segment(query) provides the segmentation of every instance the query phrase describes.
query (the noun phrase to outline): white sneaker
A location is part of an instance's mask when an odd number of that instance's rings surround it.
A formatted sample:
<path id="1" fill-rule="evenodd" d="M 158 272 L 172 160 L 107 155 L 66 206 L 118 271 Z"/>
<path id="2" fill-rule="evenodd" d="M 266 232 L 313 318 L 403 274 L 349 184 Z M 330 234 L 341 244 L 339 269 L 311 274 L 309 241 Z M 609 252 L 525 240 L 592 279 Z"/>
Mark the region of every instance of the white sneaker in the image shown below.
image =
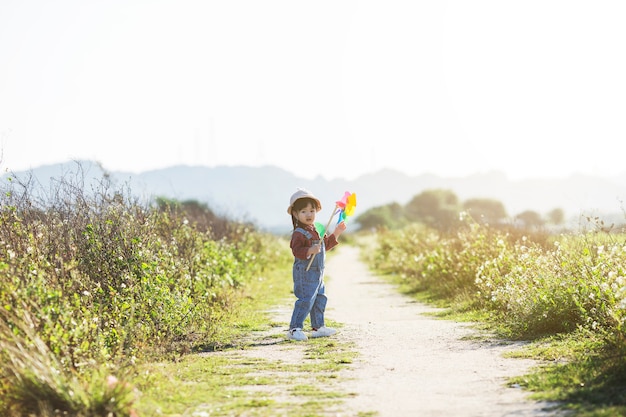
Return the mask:
<path id="1" fill-rule="evenodd" d="M 311 337 L 314 338 L 323 337 L 327 337 L 332 335 L 336 333 L 335 329 L 323 326 L 318 329 L 311 332 Z"/>
<path id="2" fill-rule="evenodd" d="M 308 339 L 306 335 L 302 330 L 301 328 L 296 328 L 289 330 L 287 338 L 291 340 L 301 341 L 305 341 Z"/>

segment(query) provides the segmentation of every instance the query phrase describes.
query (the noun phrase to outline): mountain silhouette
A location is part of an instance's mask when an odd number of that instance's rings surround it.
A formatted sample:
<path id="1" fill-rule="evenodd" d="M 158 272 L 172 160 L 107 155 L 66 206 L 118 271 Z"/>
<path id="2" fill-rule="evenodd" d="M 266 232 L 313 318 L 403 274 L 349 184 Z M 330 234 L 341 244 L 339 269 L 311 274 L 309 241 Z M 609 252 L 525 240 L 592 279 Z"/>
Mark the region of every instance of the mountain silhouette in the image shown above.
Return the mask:
<path id="1" fill-rule="evenodd" d="M 432 189 L 445 189 L 453 191 L 461 201 L 472 198 L 485 198 L 497 200 L 503 203 L 510 218 L 527 209 L 544 214 L 555 208 L 562 208 L 570 222 L 575 222 L 582 214 L 603 216 L 609 220 L 616 219 L 620 224 L 624 222 L 624 200 L 626 196 L 626 175 L 609 178 L 583 175 L 575 175 L 561 179 L 543 179 L 511 180 L 499 172 L 482 173 L 464 177 L 448 178 L 429 174 L 409 176 L 395 170 L 387 169 L 364 175 L 352 180 L 316 178 L 312 179 L 300 178 L 285 170 L 271 166 L 254 167 L 244 166 L 226 166 L 210 167 L 181 165 L 138 173 L 105 171 L 116 185 L 129 187 L 133 195 L 147 200 L 159 196 L 181 200 L 196 200 L 207 204 L 215 212 L 235 220 L 249 221 L 264 229 L 278 233 L 287 232 L 292 228 L 290 218 L 286 211 L 291 194 L 298 188 L 305 188 L 311 191 L 322 201 L 323 209 L 318 215 L 318 221 L 325 224 L 333 211 L 335 201 L 340 199 L 346 190 L 357 194 L 356 216 L 371 208 L 395 202 L 404 205 L 422 191 Z M 37 186 L 48 189 L 51 181 L 62 177 L 83 176 L 85 190 L 101 181 L 105 173 L 99 164 L 89 161 L 73 161 L 52 165 L 41 166 L 28 171 L 5 173 L 2 178 L 34 179 Z"/>

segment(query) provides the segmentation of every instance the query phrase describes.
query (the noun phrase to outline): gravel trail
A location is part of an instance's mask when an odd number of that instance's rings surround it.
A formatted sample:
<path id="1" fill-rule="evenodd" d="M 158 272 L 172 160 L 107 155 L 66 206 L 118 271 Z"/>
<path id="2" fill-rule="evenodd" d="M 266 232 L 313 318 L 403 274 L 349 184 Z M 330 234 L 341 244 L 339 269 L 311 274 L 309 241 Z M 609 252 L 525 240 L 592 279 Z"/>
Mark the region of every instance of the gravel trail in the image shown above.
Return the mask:
<path id="1" fill-rule="evenodd" d="M 447 416 L 495 417 L 508 416 L 557 416 L 550 404 L 531 401 L 522 389 L 506 386 L 506 378 L 526 373 L 536 362 L 530 360 L 505 358 L 502 354 L 516 346 L 495 341 L 486 342 L 481 338 L 472 338 L 477 332 L 465 324 L 434 318 L 424 314 L 435 310 L 397 292 L 392 285 L 373 275 L 359 259 L 359 248 L 343 245 L 327 261 L 327 292 L 329 299 L 326 316 L 344 324 L 339 334 L 333 337 L 343 338 L 356 344 L 359 356 L 347 374 L 346 390 L 358 394 L 345 402 L 346 410 L 355 413 L 376 411 L 380 417 L 420 416 L 424 417 Z"/>

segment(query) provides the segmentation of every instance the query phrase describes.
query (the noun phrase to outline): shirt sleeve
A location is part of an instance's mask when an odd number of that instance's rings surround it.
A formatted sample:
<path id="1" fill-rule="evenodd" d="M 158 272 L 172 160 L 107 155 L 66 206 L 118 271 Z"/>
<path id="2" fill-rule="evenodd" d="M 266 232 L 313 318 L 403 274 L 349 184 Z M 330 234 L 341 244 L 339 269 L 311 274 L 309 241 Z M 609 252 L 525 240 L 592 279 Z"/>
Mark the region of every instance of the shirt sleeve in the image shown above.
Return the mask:
<path id="1" fill-rule="evenodd" d="M 326 250 L 330 250 L 334 247 L 338 245 L 339 243 L 335 235 L 333 234 L 329 235 L 331 236 L 325 236 L 324 241 Z"/>
<path id="2" fill-rule="evenodd" d="M 307 254 L 309 247 L 306 237 L 302 233 L 296 232 L 292 234 L 290 246 L 294 257 L 305 260 L 308 259 Z"/>

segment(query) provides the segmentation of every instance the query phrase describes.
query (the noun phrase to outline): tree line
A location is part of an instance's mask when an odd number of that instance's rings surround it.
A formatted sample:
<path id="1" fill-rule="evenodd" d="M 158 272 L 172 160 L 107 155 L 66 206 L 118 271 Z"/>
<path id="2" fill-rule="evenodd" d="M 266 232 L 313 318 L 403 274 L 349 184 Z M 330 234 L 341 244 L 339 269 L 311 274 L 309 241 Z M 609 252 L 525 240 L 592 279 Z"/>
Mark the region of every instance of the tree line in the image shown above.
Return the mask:
<path id="1" fill-rule="evenodd" d="M 462 201 L 453 191 L 445 189 L 430 189 L 417 194 L 405 205 L 394 202 L 385 205 L 374 207 L 362 213 L 354 220 L 364 229 L 376 229 L 380 228 L 397 229 L 411 223 L 421 223 L 439 230 L 449 230 L 458 226 L 461 211 L 473 217 L 475 221 L 492 226 L 514 225 L 522 228 L 535 229 L 547 225 L 560 225 L 564 223 L 565 217 L 564 209 L 555 208 L 543 215 L 533 210 L 525 210 L 511 217 L 507 213 L 504 204 L 496 199 L 484 198 L 472 198 Z"/>

